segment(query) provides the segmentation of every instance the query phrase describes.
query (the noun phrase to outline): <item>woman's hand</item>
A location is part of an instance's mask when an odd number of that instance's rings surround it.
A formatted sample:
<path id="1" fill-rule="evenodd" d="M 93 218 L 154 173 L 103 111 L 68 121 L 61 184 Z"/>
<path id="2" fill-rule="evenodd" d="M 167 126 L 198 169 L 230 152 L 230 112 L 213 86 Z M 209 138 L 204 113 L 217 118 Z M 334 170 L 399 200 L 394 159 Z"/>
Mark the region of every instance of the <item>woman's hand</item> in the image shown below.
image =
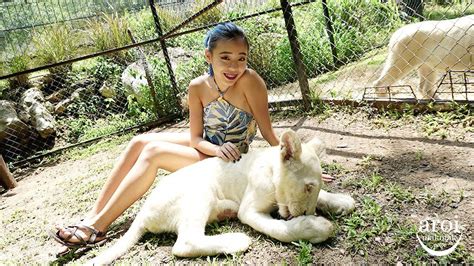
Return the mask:
<path id="1" fill-rule="evenodd" d="M 217 147 L 216 150 L 216 156 L 222 159 L 227 162 L 230 161 L 236 162 L 236 161 L 240 160 L 241 156 L 239 149 L 232 143 L 231 142 L 227 142 L 222 145 Z"/>
<path id="2" fill-rule="evenodd" d="M 335 178 L 334 177 L 327 174 L 324 174 L 323 172 L 322 176 L 322 180 L 327 183 L 334 181 Z"/>

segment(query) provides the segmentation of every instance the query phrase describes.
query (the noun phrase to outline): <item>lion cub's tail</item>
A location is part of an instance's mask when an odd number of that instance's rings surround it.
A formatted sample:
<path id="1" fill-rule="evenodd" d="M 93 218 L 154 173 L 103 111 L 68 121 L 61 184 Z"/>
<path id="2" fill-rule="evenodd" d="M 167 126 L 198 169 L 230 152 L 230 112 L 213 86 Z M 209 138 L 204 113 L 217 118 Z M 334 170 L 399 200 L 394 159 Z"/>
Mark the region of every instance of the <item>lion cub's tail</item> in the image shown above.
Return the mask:
<path id="1" fill-rule="evenodd" d="M 110 247 L 104 252 L 97 257 L 92 260 L 89 264 L 96 265 L 105 265 L 110 264 L 117 259 L 123 255 L 133 246 L 138 242 L 141 237 L 146 231 L 143 225 L 144 223 L 141 221 L 136 219 L 132 224 L 129 229 L 122 238 L 119 239 L 117 243 Z"/>

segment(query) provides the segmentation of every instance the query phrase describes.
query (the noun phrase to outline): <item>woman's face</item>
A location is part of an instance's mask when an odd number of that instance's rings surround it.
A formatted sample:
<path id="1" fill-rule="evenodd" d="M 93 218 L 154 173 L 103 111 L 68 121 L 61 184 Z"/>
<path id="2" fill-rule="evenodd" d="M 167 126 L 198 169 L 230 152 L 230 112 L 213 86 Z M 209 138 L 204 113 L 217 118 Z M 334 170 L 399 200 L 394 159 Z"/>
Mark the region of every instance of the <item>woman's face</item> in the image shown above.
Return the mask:
<path id="1" fill-rule="evenodd" d="M 247 67 L 247 60 L 248 48 L 246 42 L 241 37 L 229 40 L 221 40 L 217 41 L 216 46 L 211 53 L 207 48 L 206 51 L 206 59 L 208 63 L 212 64 L 215 79 L 218 84 L 222 87 L 221 90 L 225 90 L 236 83 L 236 82 L 244 73 Z"/>

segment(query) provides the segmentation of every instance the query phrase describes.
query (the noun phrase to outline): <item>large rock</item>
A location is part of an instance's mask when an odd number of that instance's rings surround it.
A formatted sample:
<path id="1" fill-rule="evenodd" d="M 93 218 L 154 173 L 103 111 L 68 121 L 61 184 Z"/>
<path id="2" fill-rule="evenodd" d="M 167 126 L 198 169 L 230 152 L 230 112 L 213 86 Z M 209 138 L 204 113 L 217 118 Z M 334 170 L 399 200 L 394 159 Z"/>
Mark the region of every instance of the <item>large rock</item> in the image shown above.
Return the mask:
<path id="1" fill-rule="evenodd" d="M 29 157 L 38 151 L 54 148 L 55 139 L 55 135 L 51 135 L 46 138 L 43 137 L 32 127 L 20 120 L 15 109 L 14 103 L 8 101 L 0 100 L 0 151 L 6 162 L 10 162 Z"/>
<path id="2" fill-rule="evenodd" d="M 0 100 L 0 142 L 4 142 L 7 139 L 12 136 L 25 136 L 29 135 L 29 129 L 27 125 L 22 121 L 19 118 L 12 102 L 7 101 L 3 100 Z"/>
<path id="3" fill-rule="evenodd" d="M 200 56 L 200 54 L 196 54 L 198 53 L 192 51 L 186 50 L 180 47 L 170 47 L 167 49 L 169 55 L 171 64 L 173 71 L 176 71 L 177 66 L 182 63 L 186 62 L 194 58 L 196 58 L 196 56 Z M 163 53 L 159 53 L 157 57 L 164 59 Z"/>
<path id="4" fill-rule="evenodd" d="M 144 87 L 148 88 L 148 83 L 146 79 L 145 71 L 143 67 L 139 62 L 135 62 L 128 66 L 124 71 L 121 76 L 122 83 L 125 90 L 126 96 L 133 95 L 135 96 L 137 100 L 141 105 L 145 105 L 148 100 L 145 95 L 143 89 Z"/>
<path id="5" fill-rule="evenodd" d="M 45 100 L 42 91 L 36 87 L 33 87 L 23 92 L 23 93 L 20 100 L 20 106 L 19 115 L 20 119 L 26 122 L 30 122 L 31 118 L 29 110 L 32 105 L 37 102 L 39 102 L 43 103 Z"/>
<path id="6" fill-rule="evenodd" d="M 38 132 L 42 136 L 40 137 L 46 138 L 51 135 L 56 131 L 56 126 L 55 119 L 47 109 L 43 103 L 36 102 L 32 104 L 29 110 L 30 115 L 32 119 L 31 121 L 33 125 Z"/>
<path id="7" fill-rule="evenodd" d="M 44 102 L 45 102 L 43 94 L 40 89 L 33 87 L 35 88 L 28 89 L 23 95 L 21 101 L 22 110 L 21 112 L 23 120 L 28 121 L 33 125 L 42 138 L 46 138 L 51 135 L 56 131 L 56 124 L 54 118 L 45 106 Z"/>

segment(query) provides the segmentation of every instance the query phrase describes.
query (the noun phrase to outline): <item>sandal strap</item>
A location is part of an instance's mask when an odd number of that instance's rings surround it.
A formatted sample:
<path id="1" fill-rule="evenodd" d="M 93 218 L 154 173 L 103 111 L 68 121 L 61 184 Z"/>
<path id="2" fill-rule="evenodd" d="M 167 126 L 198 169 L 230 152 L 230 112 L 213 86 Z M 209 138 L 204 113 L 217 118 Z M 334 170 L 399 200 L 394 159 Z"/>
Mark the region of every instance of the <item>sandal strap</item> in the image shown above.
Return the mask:
<path id="1" fill-rule="evenodd" d="M 105 236 L 105 232 L 101 232 L 94 228 L 93 227 L 81 224 L 76 224 L 78 225 L 74 225 L 64 228 L 71 234 L 63 240 L 67 243 L 73 236 L 77 238 L 82 245 L 93 244 L 96 242 L 97 237 L 100 237 Z M 83 231 L 88 236 L 87 232 L 90 232 L 88 239 L 86 241 L 80 234 L 76 234 L 79 229 L 83 229 L 80 231 Z"/>

